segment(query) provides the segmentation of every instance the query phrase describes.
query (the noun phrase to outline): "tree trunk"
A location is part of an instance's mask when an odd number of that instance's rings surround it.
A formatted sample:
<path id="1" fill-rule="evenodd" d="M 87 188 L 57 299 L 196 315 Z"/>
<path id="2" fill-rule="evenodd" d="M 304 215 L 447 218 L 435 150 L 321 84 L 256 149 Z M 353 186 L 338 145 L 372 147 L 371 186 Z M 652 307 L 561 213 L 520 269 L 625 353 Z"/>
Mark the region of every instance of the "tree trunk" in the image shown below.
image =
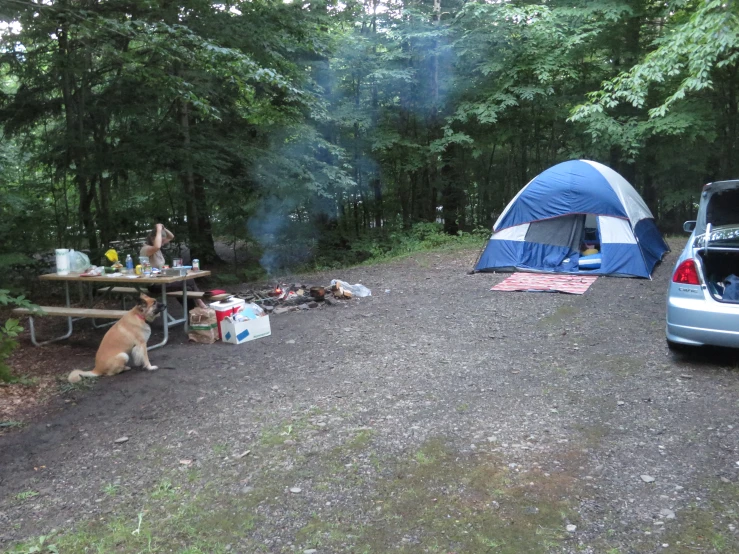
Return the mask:
<path id="1" fill-rule="evenodd" d="M 187 102 L 182 102 L 180 108 L 180 123 L 184 152 L 184 168 L 180 175 L 183 188 L 187 219 L 188 239 L 191 258 L 197 258 L 204 263 L 212 263 L 219 260 L 215 250 L 207 203 L 207 199 L 203 180 L 201 176 L 196 177 L 192 163 L 189 112 L 189 106 Z"/>

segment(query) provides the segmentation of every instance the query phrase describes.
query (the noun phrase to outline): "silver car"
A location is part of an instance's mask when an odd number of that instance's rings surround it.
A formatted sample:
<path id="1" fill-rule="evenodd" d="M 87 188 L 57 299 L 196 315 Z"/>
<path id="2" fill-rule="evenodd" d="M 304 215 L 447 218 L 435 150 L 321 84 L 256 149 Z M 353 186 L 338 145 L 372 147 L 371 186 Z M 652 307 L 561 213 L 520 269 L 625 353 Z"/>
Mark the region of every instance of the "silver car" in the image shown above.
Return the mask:
<path id="1" fill-rule="evenodd" d="M 703 188 L 696 221 L 685 222 L 684 230 L 692 233 L 676 264 L 668 290 L 666 336 L 669 347 L 676 349 L 691 346 L 709 345 L 739 348 L 739 180 L 710 183 Z"/>

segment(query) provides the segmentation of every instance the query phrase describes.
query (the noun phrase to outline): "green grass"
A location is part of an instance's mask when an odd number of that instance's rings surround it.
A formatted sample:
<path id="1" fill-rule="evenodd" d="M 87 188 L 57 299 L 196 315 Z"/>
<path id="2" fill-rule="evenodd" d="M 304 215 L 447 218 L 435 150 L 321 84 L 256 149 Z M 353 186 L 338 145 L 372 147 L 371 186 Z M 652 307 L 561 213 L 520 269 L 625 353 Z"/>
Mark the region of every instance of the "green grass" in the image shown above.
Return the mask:
<path id="1" fill-rule="evenodd" d="M 66 378 L 60 378 L 59 387 L 59 392 L 62 394 L 67 394 L 71 392 L 88 391 L 93 388 L 95 383 L 95 379 L 87 379 L 83 378 L 80 382 L 76 383 L 71 383 L 66 380 Z"/>
<path id="2" fill-rule="evenodd" d="M 19 501 L 24 501 L 31 498 L 38 496 L 39 494 L 38 492 L 29 490 L 30 491 L 24 491 L 19 493 L 15 495 L 15 499 Z"/>
<path id="3" fill-rule="evenodd" d="M 567 536 L 565 525 L 578 518 L 567 498 L 574 495 L 574 480 L 564 475 L 545 477 L 537 473 L 528 473 L 524 480 L 511 473 L 497 457 L 484 453 L 461 455 L 440 438 L 429 441 L 408 457 L 387 467 L 384 477 L 376 483 L 361 512 L 373 515 L 360 526 L 337 514 L 314 516 L 295 538 L 302 548 L 315 548 L 332 552 L 337 551 L 376 553 L 394 551 L 406 553 L 493 552 L 516 554 L 523 552 L 559 552 Z"/>
<path id="4" fill-rule="evenodd" d="M 235 487 L 232 479 L 192 483 L 186 472 L 163 474 L 156 485 L 134 505 L 121 506 L 118 513 L 77 522 L 74 527 L 55 536 L 54 543 L 59 552 L 82 553 L 172 552 L 193 554 L 264 551 L 263 537 L 270 533 L 263 516 L 276 507 L 301 526 L 290 539 L 298 552 L 312 547 L 327 552 L 373 553 L 394 551 L 408 553 L 490 552 L 508 554 L 523 552 L 558 553 L 567 537 L 565 524 L 579 522 L 569 499 L 579 494 L 573 479 L 562 473 L 547 477 L 535 470 L 523 476 L 510 471 L 504 461 L 489 452 L 460 453 L 442 438 L 427 441 L 406 455 L 379 457 L 372 447 L 377 437 L 371 429 L 365 429 L 350 433 L 342 443 L 325 452 L 293 455 L 289 472 L 280 462 L 286 454 L 280 443 L 261 442 L 252 446 L 260 459 L 270 461 L 269 466 L 248 466 L 250 488 Z M 331 496 L 349 494 L 351 510 L 341 505 L 316 509 L 314 494 L 321 490 Z M 26 552 L 39 543 L 39 538 L 17 545 L 11 552 Z M 304 488 L 302 495 L 290 495 L 286 490 L 297 483 Z M 284 433 L 289 426 L 305 426 L 304 418 L 278 427 Z M 118 494 L 118 486 L 109 484 L 103 487 L 105 494 Z M 367 474 L 367 468 L 372 466 L 377 473 Z"/>

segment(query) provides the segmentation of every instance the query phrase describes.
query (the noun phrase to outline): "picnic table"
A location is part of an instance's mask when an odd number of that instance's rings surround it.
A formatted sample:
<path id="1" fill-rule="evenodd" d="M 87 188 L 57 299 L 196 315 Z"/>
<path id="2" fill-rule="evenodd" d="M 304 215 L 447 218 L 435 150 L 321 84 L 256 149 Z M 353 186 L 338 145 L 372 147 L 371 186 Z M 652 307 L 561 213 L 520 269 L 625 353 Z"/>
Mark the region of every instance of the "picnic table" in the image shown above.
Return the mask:
<path id="1" fill-rule="evenodd" d="M 68 321 L 68 329 L 64 335 L 41 342 L 36 339 L 33 316 L 39 314 L 24 308 L 15 308 L 14 313 L 29 316 L 29 325 L 32 344 L 39 346 L 68 338 L 73 334 L 73 322 L 90 318 L 96 328 L 112 325 L 115 321 L 101 325 L 96 324 L 96 319 L 110 319 L 117 320 L 125 315 L 128 311 L 91 308 L 81 308 L 71 307 L 69 284 L 74 282 L 90 286 L 90 296 L 91 302 L 93 297 L 92 288 L 94 284 L 106 283 L 106 294 L 119 288 L 115 286 L 125 284 L 129 292 L 143 292 L 148 294 L 147 285 L 161 285 L 161 302 L 166 305 L 168 296 L 181 296 L 184 313 L 182 318 L 174 318 L 167 309 L 163 313 L 163 341 L 154 345 L 148 346 L 148 350 L 159 348 L 167 344 L 169 336 L 169 328 L 183 323 L 186 334 L 188 329 L 187 296 L 186 280 L 211 276 L 210 271 L 198 270 L 200 271 L 190 271 L 184 276 L 114 276 L 82 276 L 79 272 L 62 275 L 54 273 L 41 275 L 39 279 L 43 281 L 59 281 L 64 283 L 66 304 L 62 307 L 48 306 L 39 306 L 46 315 L 66 317 Z M 176 285 L 181 283 L 182 291 L 167 293 L 167 285 Z M 196 293 L 190 292 L 190 296 L 203 296 Z"/>

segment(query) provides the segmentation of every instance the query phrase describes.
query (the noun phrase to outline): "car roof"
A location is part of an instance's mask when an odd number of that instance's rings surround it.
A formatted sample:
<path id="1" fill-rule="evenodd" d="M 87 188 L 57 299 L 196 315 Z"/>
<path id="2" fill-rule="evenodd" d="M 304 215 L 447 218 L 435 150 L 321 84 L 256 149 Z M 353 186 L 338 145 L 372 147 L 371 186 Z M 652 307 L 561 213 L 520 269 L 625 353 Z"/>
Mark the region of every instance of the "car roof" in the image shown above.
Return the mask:
<path id="1" fill-rule="evenodd" d="M 723 181 L 719 181 L 710 183 L 704 186 L 704 190 L 729 189 L 739 187 L 739 180 L 727 180 Z"/>

